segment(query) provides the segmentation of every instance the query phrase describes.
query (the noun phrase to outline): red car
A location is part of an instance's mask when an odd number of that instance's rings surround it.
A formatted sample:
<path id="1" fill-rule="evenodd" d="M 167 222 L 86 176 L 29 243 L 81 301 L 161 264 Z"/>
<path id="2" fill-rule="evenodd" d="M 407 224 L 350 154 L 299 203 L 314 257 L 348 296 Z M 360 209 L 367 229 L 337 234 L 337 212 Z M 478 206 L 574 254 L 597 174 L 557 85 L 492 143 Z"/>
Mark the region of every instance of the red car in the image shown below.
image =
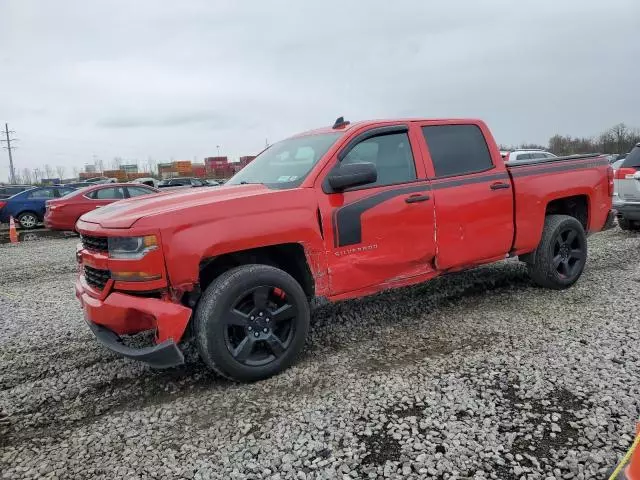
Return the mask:
<path id="1" fill-rule="evenodd" d="M 504 162 L 488 127 L 480 120 L 395 120 L 349 123 L 340 118 L 333 126 L 298 135 L 268 147 L 222 187 L 193 189 L 123 201 L 84 215 L 76 225 L 83 238 L 76 253 L 80 267 L 75 291 L 84 309 L 85 319 L 98 341 L 119 354 L 165 368 L 185 361 L 178 344 L 191 331 L 203 361 L 222 375 L 244 381 L 266 378 L 291 365 L 304 346 L 313 306 L 427 281 L 437 276 L 516 256 L 526 264 L 533 282 L 546 288 L 565 289 L 577 282 L 587 261 L 587 234 L 612 227 L 613 173 L 606 158 L 598 154 Z M 146 330 L 156 333 L 152 345 L 137 349 L 121 342 L 120 336 Z"/>
<path id="2" fill-rule="evenodd" d="M 46 227 L 53 230 L 63 230 L 74 231 L 76 222 L 83 214 L 112 203 L 118 200 L 157 193 L 157 189 L 141 184 L 125 184 L 111 183 L 109 184 L 99 184 L 81 189 L 68 194 L 61 198 L 47 201 L 44 222 Z"/>

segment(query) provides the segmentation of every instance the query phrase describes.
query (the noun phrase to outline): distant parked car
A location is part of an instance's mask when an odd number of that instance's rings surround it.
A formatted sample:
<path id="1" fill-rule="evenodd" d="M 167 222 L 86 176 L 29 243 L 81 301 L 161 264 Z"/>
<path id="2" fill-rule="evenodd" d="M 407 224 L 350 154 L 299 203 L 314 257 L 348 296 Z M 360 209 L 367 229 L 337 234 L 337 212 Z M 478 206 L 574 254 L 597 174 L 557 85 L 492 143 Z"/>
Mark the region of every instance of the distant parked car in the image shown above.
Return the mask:
<path id="1" fill-rule="evenodd" d="M 85 182 L 94 184 L 111 183 L 116 183 L 117 179 L 113 178 L 103 177 L 94 177 L 92 178 L 86 179 Z"/>
<path id="2" fill-rule="evenodd" d="M 5 200 L 0 200 L 0 222 L 5 223 L 9 222 L 10 217 L 15 218 L 21 227 L 27 229 L 35 228 L 44 218 L 47 199 L 50 200 L 61 197 L 75 190 L 73 187 L 49 186 L 51 187 L 36 187 L 16 194 Z"/>
<path id="3" fill-rule="evenodd" d="M 145 185 L 117 184 L 110 183 L 93 185 L 73 192 L 61 198 L 51 200 L 46 203 L 46 213 L 44 217 L 45 226 L 53 230 L 66 230 L 71 231 L 75 230 L 75 224 L 81 215 L 88 212 L 122 199 L 157 193 L 157 189 Z"/>
<path id="4" fill-rule="evenodd" d="M 24 191 L 34 187 L 31 185 L 0 185 L 0 199 L 8 198 L 16 194 Z"/>
<path id="5" fill-rule="evenodd" d="M 524 150 L 501 151 L 501 155 L 505 162 L 509 161 L 512 162 L 526 161 L 534 159 L 545 159 L 556 158 L 555 154 L 542 150 L 530 149 L 526 150 L 522 149 Z"/>
<path id="6" fill-rule="evenodd" d="M 144 178 L 139 178 L 132 181 L 128 183 L 134 183 L 143 184 L 152 187 L 157 188 L 160 182 L 156 179 L 151 177 L 142 177 Z"/>
<path id="7" fill-rule="evenodd" d="M 614 176 L 614 190 L 618 193 L 614 197 L 613 202 L 613 206 L 617 211 L 618 224 L 622 230 L 640 230 L 640 143 L 638 143 L 622 161 L 622 163 L 616 170 Z"/>
<path id="8" fill-rule="evenodd" d="M 190 187 L 192 188 L 197 187 L 212 186 L 203 180 L 198 178 L 188 177 L 180 177 L 178 178 L 174 178 L 161 181 L 158 185 L 158 188 L 179 187 Z"/>
<path id="9" fill-rule="evenodd" d="M 70 182 L 72 183 L 67 183 L 59 185 L 57 186 L 68 187 L 72 187 L 77 189 L 95 185 L 94 183 L 86 182 Z"/>

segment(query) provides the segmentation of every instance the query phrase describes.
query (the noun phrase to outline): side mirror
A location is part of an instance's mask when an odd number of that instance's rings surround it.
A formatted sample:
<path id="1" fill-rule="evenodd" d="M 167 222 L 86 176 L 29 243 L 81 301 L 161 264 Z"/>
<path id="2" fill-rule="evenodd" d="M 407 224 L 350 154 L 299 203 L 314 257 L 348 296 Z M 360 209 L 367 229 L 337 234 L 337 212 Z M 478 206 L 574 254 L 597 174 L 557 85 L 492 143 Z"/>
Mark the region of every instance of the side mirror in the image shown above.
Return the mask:
<path id="1" fill-rule="evenodd" d="M 331 171 L 328 177 L 328 181 L 329 185 L 334 192 L 340 192 L 347 188 L 357 186 L 364 185 L 376 182 L 377 178 L 377 171 L 375 165 L 369 162 L 363 162 L 361 163 L 356 163 L 341 165 Z"/>

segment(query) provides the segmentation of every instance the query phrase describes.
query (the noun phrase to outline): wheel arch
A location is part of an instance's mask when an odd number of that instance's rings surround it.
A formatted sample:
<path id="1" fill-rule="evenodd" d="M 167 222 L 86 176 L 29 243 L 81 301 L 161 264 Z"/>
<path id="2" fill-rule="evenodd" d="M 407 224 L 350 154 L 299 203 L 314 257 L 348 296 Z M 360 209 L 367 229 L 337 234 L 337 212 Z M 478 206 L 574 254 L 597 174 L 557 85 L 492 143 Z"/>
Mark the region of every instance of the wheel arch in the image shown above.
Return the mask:
<path id="1" fill-rule="evenodd" d="M 285 243 L 225 253 L 214 257 L 204 258 L 200 261 L 198 279 L 201 292 L 206 289 L 213 280 L 225 272 L 238 266 L 250 264 L 260 264 L 273 266 L 286 272 L 298 282 L 309 299 L 313 298 L 315 294 L 315 282 L 303 245 L 299 243 Z"/>
<path id="2" fill-rule="evenodd" d="M 545 209 L 545 217 L 558 214 L 567 215 L 576 218 L 582 225 L 586 233 L 589 229 L 589 222 L 591 217 L 590 212 L 590 200 L 588 194 L 579 194 L 577 195 L 565 196 L 549 200 Z"/>

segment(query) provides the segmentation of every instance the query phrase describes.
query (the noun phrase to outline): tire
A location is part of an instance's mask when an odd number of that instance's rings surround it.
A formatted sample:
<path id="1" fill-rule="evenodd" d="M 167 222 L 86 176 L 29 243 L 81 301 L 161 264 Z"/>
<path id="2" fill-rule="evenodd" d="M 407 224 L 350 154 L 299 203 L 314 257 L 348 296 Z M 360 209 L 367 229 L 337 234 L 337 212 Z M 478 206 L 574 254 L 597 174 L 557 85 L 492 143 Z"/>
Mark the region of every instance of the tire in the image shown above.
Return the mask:
<path id="1" fill-rule="evenodd" d="M 565 215 L 550 215 L 545 218 L 545 222 L 541 240 L 533 257 L 533 262 L 528 264 L 529 275 L 534 282 L 541 287 L 559 290 L 567 288 L 574 284 L 582 274 L 587 258 L 587 241 L 583 226 L 576 218 Z"/>
<path id="2" fill-rule="evenodd" d="M 252 264 L 238 267 L 223 273 L 208 286 L 197 307 L 194 322 L 195 341 L 202 360 L 210 367 L 224 377 L 237 381 L 255 381 L 265 379 L 282 371 L 292 364 L 304 346 L 309 327 L 310 313 L 308 300 L 300 284 L 286 272 L 272 266 Z"/>
<path id="3" fill-rule="evenodd" d="M 39 221 L 38 215 L 32 212 L 23 212 L 18 216 L 17 220 L 20 225 L 22 229 L 31 229 L 36 228 Z"/>
<path id="4" fill-rule="evenodd" d="M 620 228 L 625 231 L 636 231 L 640 230 L 640 228 L 637 223 L 635 223 L 623 217 L 618 217 L 617 221 Z"/>

